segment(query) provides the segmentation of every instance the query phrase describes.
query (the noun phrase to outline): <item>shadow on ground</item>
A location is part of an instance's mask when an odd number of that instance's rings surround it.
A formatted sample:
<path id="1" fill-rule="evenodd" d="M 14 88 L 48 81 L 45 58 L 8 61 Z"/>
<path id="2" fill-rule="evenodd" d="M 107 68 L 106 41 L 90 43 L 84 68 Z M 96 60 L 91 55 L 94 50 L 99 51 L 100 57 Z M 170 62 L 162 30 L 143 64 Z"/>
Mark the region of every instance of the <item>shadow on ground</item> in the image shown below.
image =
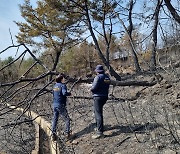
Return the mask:
<path id="1" fill-rule="evenodd" d="M 157 128 L 161 126 L 161 124 L 153 123 L 148 123 L 144 124 L 128 125 L 127 126 L 119 125 L 109 126 L 111 125 L 106 125 L 104 126 L 105 130 L 105 132 L 108 131 L 114 131 L 110 134 L 105 136 L 107 137 L 111 137 L 120 135 L 122 133 L 136 133 L 140 134 L 145 133 L 148 131 L 152 131 Z M 76 138 L 79 138 L 84 135 L 87 134 L 88 134 L 94 131 L 95 127 L 95 123 L 93 123 L 91 124 L 82 130 L 78 132 L 73 135 L 75 139 Z"/>

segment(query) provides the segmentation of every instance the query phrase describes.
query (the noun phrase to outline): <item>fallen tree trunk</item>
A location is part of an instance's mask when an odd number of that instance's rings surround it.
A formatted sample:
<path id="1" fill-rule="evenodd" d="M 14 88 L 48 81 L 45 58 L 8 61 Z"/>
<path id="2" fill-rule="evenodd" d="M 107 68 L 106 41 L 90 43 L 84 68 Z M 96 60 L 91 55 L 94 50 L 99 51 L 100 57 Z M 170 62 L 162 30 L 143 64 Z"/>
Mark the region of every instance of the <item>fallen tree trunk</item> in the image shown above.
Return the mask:
<path id="1" fill-rule="evenodd" d="M 152 86 L 158 83 L 157 80 L 145 81 L 121 81 L 111 80 L 110 84 L 116 86 Z M 84 79 L 80 79 L 70 78 L 69 77 L 68 82 L 72 82 L 73 84 L 73 82 L 82 83 L 91 83 L 93 82 L 93 78 Z M 76 81 L 79 80 L 78 82 Z"/>

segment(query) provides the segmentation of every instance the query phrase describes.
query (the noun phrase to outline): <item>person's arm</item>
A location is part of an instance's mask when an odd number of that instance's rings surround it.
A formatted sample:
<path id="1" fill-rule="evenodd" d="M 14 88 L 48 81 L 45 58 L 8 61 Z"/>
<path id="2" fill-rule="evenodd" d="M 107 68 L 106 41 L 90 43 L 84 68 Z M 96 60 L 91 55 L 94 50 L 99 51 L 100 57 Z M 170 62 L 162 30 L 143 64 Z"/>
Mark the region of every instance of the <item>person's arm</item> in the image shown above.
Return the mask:
<path id="1" fill-rule="evenodd" d="M 91 91 L 93 92 L 97 90 L 99 85 L 99 77 L 97 75 L 94 79 L 94 80 L 92 84 Z"/>
<path id="2" fill-rule="evenodd" d="M 68 86 L 64 85 L 62 87 L 62 95 L 65 96 L 70 96 L 71 94 L 71 93 L 67 91 L 67 87 Z"/>

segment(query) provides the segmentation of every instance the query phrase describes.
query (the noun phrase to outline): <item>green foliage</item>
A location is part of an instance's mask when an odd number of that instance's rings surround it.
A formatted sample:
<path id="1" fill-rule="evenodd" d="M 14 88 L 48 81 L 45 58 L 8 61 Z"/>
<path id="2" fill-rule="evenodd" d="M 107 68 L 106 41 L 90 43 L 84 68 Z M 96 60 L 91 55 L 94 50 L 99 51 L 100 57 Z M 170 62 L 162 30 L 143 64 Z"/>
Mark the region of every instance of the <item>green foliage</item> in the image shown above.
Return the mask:
<path id="1" fill-rule="evenodd" d="M 9 57 L 2 61 L 2 65 L 7 65 L 15 60 L 14 59 L 12 56 L 9 56 Z"/>
<path id="2" fill-rule="evenodd" d="M 42 67 L 38 64 L 37 64 L 30 69 L 30 68 L 35 62 L 36 61 L 32 58 L 28 58 L 28 59 L 22 61 L 22 62 L 21 64 L 19 60 L 16 64 L 18 66 L 19 70 L 18 73 L 20 78 L 21 76 L 21 75 L 25 74 L 25 77 L 28 78 L 35 78 L 43 73 L 43 71 Z"/>
<path id="3" fill-rule="evenodd" d="M 83 43 L 82 43 L 78 46 L 72 48 L 64 53 L 61 58 L 59 66 L 59 70 L 62 70 L 67 73 L 73 75 L 81 76 L 86 75 L 90 73 L 93 73 L 94 68 L 98 60 L 97 56 L 94 50 L 94 46 L 92 44 L 88 44 L 87 42 Z"/>
<path id="4" fill-rule="evenodd" d="M 24 43 L 40 48 L 51 51 L 55 51 L 55 54 L 53 54 L 55 60 L 53 64 L 51 70 L 55 70 L 56 67 L 61 53 L 64 49 L 65 47 L 69 46 L 73 46 L 73 44 L 79 42 L 77 41 L 81 40 L 81 36 L 84 32 L 84 28 L 79 26 L 79 21 L 81 17 L 81 15 L 76 13 L 72 13 L 72 9 L 68 10 L 66 6 L 70 4 L 65 1 L 61 1 L 45 0 L 37 1 L 37 6 L 33 8 L 30 3 L 30 0 L 26 0 L 24 4 L 20 6 L 21 15 L 25 20 L 25 22 L 16 22 L 16 23 L 19 27 L 20 32 L 19 32 L 17 36 L 16 36 L 19 43 Z"/>
<path id="5" fill-rule="evenodd" d="M 23 61 L 19 60 L 15 62 L 13 57 L 9 57 L 4 60 L 0 60 L 0 69 L 2 69 L 1 71 L 0 78 L 0 82 L 6 83 L 6 82 L 10 81 L 12 82 L 19 79 L 23 75 L 27 78 L 34 78 L 42 74 L 44 70 L 43 69 L 39 64 L 36 64 L 32 69 L 31 67 L 35 62 L 36 61 L 32 58 L 24 59 Z M 9 67 L 6 67 L 7 66 Z"/>
<path id="6" fill-rule="evenodd" d="M 70 40 L 79 38 L 79 35 L 83 30 L 77 27 L 75 28 L 71 26 L 76 23 L 79 18 L 79 17 L 76 18 L 75 16 L 67 13 L 67 14 L 63 12 L 56 9 L 52 8 L 52 6 L 48 4 L 48 0 L 44 0 L 40 1 L 37 2 L 37 7 L 33 8 L 30 3 L 30 0 L 26 0 L 24 4 L 20 6 L 20 9 L 22 17 L 24 18 L 26 22 L 16 22 L 16 23 L 19 27 L 20 31 L 16 37 L 20 43 L 26 43 L 32 45 L 36 45 L 41 47 L 58 48 L 60 48 L 58 46 L 63 42 L 66 37 L 68 42 L 68 40 Z M 72 35 L 68 35 L 67 31 L 72 33 L 70 34 Z M 78 36 L 76 36 L 76 32 L 77 34 Z"/>
<path id="7" fill-rule="evenodd" d="M 60 64 L 60 68 L 64 71 L 67 72 L 71 72 L 73 70 L 74 62 L 75 64 L 75 59 L 73 58 L 75 53 L 74 54 L 73 50 L 71 50 L 69 51 L 64 54 L 63 55 L 61 58 Z"/>
<path id="8" fill-rule="evenodd" d="M 20 32 L 17 36 L 18 41 L 43 48 L 47 51 L 51 52 L 51 56 L 53 56 L 50 61 L 46 56 L 45 60 L 48 65 L 52 67 L 52 70 L 56 70 L 59 58 L 61 61 L 61 68 L 67 71 L 76 70 L 79 65 L 80 73 L 82 71 L 88 72 L 88 69 L 81 69 L 87 67 L 91 68 L 90 63 L 102 62 L 109 67 L 111 53 L 116 49 L 117 44 L 122 48 L 129 52 L 129 51 L 133 51 L 131 45 L 134 44 L 133 48 L 136 52 L 141 51 L 143 46 L 147 49 L 147 45 L 143 42 L 148 40 L 138 32 L 136 25 L 138 24 L 139 28 L 147 29 L 147 35 L 152 35 L 148 32 L 152 31 L 151 24 L 155 8 L 152 4 L 156 1 L 145 1 L 144 5 L 138 5 L 142 2 L 135 1 L 97 0 L 72 0 L 74 1 L 66 0 L 38 0 L 35 7 L 31 6 L 30 0 L 25 0 L 24 4 L 20 6 L 20 10 L 25 22 L 15 22 L 19 26 Z M 92 60 L 88 59 L 87 52 L 85 55 L 83 50 L 80 46 L 72 48 L 76 43 L 78 43 L 89 34 L 92 36 L 95 45 L 99 56 L 101 57 L 101 61 L 97 58 Z M 132 28 L 132 42 L 130 42 L 127 34 L 130 27 Z M 159 21 L 162 27 L 163 38 L 165 35 L 164 27 L 161 21 L 165 17 L 160 16 Z M 131 23 L 128 23 L 130 20 L 130 13 L 132 17 L 133 26 L 125 27 Z M 135 9 L 131 10 L 130 7 L 131 2 L 135 2 L 133 5 Z M 62 58 L 61 57 L 61 52 L 66 50 L 66 51 Z M 118 43 L 114 37 L 120 38 Z M 89 32 L 84 35 L 82 34 L 89 30 Z M 134 62 L 136 67 L 138 60 Z M 139 11 L 135 8 L 139 6 Z M 169 40 L 169 42 L 174 42 L 173 40 Z M 150 6 L 151 10 L 147 10 Z M 144 24 L 146 21 L 148 25 Z M 69 49 L 74 51 L 67 51 Z"/>
<path id="9" fill-rule="evenodd" d="M 104 14 L 105 15 L 112 14 L 113 11 L 111 11 L 117 7 L 117 2 L 113 0 L 109 1 L 110 0 L 104 1 L 95 0 L 91 2 L 90 6 L 93 19 L 97 21 L 101 22 L 106 19 L 105 18 Z"/>
<path id="10" fill-rule="evenodd" d="M 4 60 L 1 60 L 0 63 L 0 69 L 2 69 L 1 71 L 0 78 L 0 82 L 2 82 L 13 81 L 17 79 L 18 75 L 17 71 L 18 72 L 16 65 L 13 63 L 14 59 L 12 56 L 10 56 Z"/>

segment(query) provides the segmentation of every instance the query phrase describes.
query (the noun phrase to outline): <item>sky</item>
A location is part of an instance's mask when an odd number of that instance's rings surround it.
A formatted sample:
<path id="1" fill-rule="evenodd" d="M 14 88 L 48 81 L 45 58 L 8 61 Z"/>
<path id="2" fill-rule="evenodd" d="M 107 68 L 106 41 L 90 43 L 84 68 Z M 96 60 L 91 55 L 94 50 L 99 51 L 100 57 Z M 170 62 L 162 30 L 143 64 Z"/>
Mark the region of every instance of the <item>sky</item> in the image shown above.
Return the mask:
<path id="1" fill-rule="evenodd" d="M 24 0 L 0 0 L 0 36 L 0 52 L 12 44 L 11 36 L 12 34 L 13 41 L 16 46 L 17 44 L 15 35 L 17 35 L 19 30 L 17 25 L 13 22 L 16 21 L 23 21 L 23 19 L 20 12 L 19 7 L 18 5 L 24 3 Z M 16 50 L 14 50 L 15 48 L 11 50 L 9 50 L 3 54 L 0 54 L 0 59 L 4 59 L 10 56 L 16 56 Z M 32 5 L 36 4 L 36 1 L 38 0 L 32 0 L 30 1 Z M 10 33 L 9 31 L 10 29 Z M 11 31 L 11 35 L 10 34 Z M 20 55 L 20 52 L 19 53 Z"/>
<path id="2" fill-rule="evenodd" d="M 0 36 L 0 52 L 4 49 L 11 45 L 12 45 L 11 37 L 12 34 L 12 36 L 14 44 L 17 44 L 15 35 L 17 35 L 19 30 L 17 25 L 13 22 L 16 21 L 23 21 L 23 19 L 21 16 L 18 4 L 23 4 L 24 0 L 0 0 Z M 3 54 L 0 54 L 0 59 L 4 59 L 10 56 L 13 56 L 13 58 L 16 54 L 16 50 L 12 49 L 14 50 L 9 50 Z M 36 1 L 38 0 L 31 0 L 31 5 L 36 4 Z M 10 32 L 12 33 L 11 34 L 10 36 Z M 9 29 L 10 31 L 9 33 Z"/>
<path id="3" fill-rule="evenodd" d="M 15 21 L 23 21 L 23 19 L 21 16 L 18 4 L 23 4 L 24 0 L 0 0 L 0 52 L 4 49 L 11 45 L 12 45 L 11 37 L 10 33 L 11 31 L 14 44 L 17 44 L 16 40 L 15 35 L 17 35 L 19 30 L 17 26 L 14 22 Z M 14 56 L 16 55 L 16 51 L 10 50 L 4 54 L 0 54 L 0 59 L 4 59 L 8 57 L 9 56 Z M 36 1 L 38 0 L 31 0 L 31 5 L 36 4 Z M 140 2 L 141 0 L 137 1 Z M 8 31 L 10 30 L 10 32 Z"/>
<path id="4" fill-rule="evenodd" d="M 15 21 L 22 21 L 22 17 L 21 17 L 18 4 L 22 4 L 24 0 L 0 0 L 0 35 L 0 51 L 1 51 L 11 45 L 12 45 L 11 37 L 10 33 L 11 31 L 14 44 L 17 44 L 15 36 L 18 32 L 18 28 L 14 22 Z M 11 55 L 15 55 L 16 52 L 12 53 L 14 51 L 10 51 L 10 50 L 4 54 L 0 54 L 0 58 L 3 59 Z M 10 32 L 8 31 L 10 30 Z"/>

